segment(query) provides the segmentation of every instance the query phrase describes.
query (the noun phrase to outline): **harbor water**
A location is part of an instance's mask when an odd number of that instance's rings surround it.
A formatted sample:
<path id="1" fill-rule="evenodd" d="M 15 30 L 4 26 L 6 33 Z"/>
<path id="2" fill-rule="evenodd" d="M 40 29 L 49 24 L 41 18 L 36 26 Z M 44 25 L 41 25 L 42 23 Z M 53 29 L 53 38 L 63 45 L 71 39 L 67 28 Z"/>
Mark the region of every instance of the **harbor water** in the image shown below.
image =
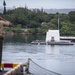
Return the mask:
<path id="1" fill-rule="evenodd" d="M 41 66 L 49 70 L 59 73 L 63 75 L 75 75 L 75 44 L 73 45 L 33 45 L 30 43 L 34 40 L 38 40 L 36 39 L 41 40 L 45 40 L 45 35 L 39 35 L 41 36 L 37 35 L 16 35 L 10 36 L 12 35 L 6 35 L 5 37 L 4 35 L 3 49 L 2 58 L 2 62 L 5 63 L 23 63 L 27 62 L 28 58 L 30 58 L 35 62 Z"/>

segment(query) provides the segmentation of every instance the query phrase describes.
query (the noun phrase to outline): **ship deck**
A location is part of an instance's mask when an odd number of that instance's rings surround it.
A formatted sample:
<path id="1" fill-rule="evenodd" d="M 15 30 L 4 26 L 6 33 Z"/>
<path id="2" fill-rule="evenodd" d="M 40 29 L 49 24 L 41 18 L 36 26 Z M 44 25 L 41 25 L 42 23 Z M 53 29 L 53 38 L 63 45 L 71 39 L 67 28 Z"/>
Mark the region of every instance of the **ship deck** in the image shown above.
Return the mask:
<path id="1" fill-rule="evenodd" d="M 1 73 L 0 71 L 0 75 L 2 75 L 6 73 L 8 71 L 2 71 Z"/>

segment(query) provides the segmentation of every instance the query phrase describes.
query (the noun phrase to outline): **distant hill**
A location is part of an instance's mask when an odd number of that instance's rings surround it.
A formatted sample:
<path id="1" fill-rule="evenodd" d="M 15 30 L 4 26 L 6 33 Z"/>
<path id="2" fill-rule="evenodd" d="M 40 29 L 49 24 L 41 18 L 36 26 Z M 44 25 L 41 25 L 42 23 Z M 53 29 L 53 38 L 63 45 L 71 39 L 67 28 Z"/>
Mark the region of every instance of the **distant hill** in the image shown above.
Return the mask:
<path id="1" fill-rule="evenodd" d="M 3 11 L 3 9 L 0 5 L 0 13 L 4 12 Z"/>
<path id="2" fill-rule="evenodd" d="M 4 12 L 2 11 L 4 10 L 0 9 L 0 13 Z"/>
<path id="3" fill-rule="evenodd" d="M 45 12 L 50 13 L 54 13 L 54 14 L 58 12 L 61 13 L 66 13 L 67 14 L 71 11 L 75 11 L 75 7 L 74 9 L 43 9 Z M 3 7 L 0 7 L 0 13 L 4 12 L 3 11 Z M 7 10 L 12 10 L 12 8 L 7 8 Z M 32 10 L 34 9 L 29 9 Z"/>
<path id="4" fill-rule="evenodd" d="M 44 9 L 45 12 L 50 13 L 58 13 L 56 12 L 62 13 L 66 13 L 67 14 L 71 11 L 75 11 L 75 9 Z"/>

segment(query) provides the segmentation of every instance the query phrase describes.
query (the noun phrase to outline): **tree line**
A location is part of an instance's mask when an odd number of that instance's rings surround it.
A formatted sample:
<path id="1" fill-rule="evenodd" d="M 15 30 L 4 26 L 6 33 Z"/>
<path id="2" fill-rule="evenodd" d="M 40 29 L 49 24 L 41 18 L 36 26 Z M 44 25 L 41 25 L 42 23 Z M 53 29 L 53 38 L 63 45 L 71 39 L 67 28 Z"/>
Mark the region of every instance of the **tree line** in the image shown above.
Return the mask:
<path id="1" fill-rule="evenodd" d="M 74 37 L 75 33 L 75 11 L 70 11 L 68 14 L 60 13 L 57 12 L 56 14 L 48 13 L 44 12 L 43 8 L 39 9 L 37 9 L 29 10 L 26 6 L 25 8 L 19 7 L 21 8 L 17 8 L 13 10 L 8 10 L 5 15 L 4 15 L 0 13 L 0 17 L 1 16 L 10 21 L 13 23 L 13 27 L 12 25 L 13 28 L 16 27 L 14 28 L 18 27 L 22 29 L 23 28 L 24 29 L 28 29 L 29 34 L 30 33 L 37 34 L 37 33 L 41 34 L 45 34 L 49 29 L 53 30 L 54 29 L 58 29 L 58 16 L 59 18 L 59 26 L 60 34 L 63 35 L 73 35 Z"/>

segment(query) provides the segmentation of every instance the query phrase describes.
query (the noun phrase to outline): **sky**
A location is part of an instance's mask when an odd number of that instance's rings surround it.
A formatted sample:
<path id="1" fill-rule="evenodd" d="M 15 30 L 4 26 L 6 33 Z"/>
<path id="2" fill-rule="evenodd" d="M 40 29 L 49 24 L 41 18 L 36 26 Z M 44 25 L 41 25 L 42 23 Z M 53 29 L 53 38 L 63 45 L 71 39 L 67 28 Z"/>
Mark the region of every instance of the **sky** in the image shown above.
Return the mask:
<path id="1" fill-rule="evenodd" d="M 66 8 L 64 9 L 69 8 L 75 8 L 75 0 L 5 0 L 6 3 L 6 7 L 14 7 L 12 6 L 19 7 L 25 7 L 25 5 L 29 8 L 38 8 L 51 9 L 62 9 Z M 0 0 L 0 7 L 3 7 L 3 2 L 4 0 Z"/>

